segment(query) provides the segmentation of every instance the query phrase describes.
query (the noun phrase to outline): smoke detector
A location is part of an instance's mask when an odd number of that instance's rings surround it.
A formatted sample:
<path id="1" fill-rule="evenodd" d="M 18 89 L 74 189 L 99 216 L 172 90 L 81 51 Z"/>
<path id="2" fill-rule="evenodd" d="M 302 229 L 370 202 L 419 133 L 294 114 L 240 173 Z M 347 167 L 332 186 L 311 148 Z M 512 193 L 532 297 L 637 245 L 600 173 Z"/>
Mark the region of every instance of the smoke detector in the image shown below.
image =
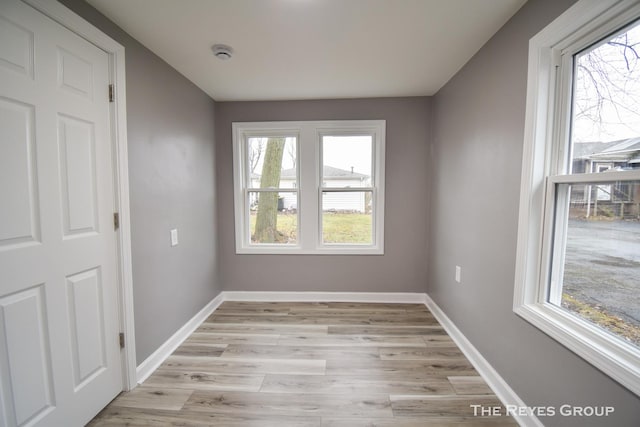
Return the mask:
<path id="1" fill-rule="evenodd" d="M 212 49 L 213 53 L 218 59 L 225 60 L 231 59 L 233 53 L 233 49 L 229 46 L 221 44 L 217 44 L 213 45 L 211 49 Z"/>

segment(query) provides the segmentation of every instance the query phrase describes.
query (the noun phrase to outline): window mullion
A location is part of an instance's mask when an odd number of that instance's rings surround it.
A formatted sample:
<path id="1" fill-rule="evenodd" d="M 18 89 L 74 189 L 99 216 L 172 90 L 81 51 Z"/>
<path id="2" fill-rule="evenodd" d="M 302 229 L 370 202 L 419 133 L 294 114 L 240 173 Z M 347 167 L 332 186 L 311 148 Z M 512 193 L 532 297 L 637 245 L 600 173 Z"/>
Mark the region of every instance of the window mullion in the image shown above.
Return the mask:
<path id="1" fill-rule="evenodd" d="M 316 136 L 313 127 L 307 125 L 300 128 L 299 161 L 300 187 L 299 197 L 300 237 L 300 243 L 303 250 L 310 250 L 314 249 L 317 238 L 317 232 L 314 230 L 318 220 L 317 209 L 317 202 L 315 199 L 316 192 L 312 190 L 317 186 L 316 179 L 317 170 L 316 161 L 316 147 L 312 142 Z"/>

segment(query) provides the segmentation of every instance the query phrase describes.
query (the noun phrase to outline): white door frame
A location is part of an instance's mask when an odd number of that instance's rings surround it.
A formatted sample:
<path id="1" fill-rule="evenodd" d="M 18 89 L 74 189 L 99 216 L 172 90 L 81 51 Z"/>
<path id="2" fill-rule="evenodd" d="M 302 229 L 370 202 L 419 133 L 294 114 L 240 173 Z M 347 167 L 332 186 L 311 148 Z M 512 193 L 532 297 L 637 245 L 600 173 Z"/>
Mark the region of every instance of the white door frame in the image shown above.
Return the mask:
<path id="1" fill-rule="evenodd" d="M 118 252 L 117 259 L 119 330 L 125 334 L 125 347 L 121 353 L 122 363 L 122 384 L 125 391 L 132 389 L 137 385 L 133 299 L 129 192 L 126 111 L 125 59 L 124 47 L 62 4 L 57 1 L 45 0 L 21 0 L 107 53 L 109 58 L 109 82 L 115 86 L 114 102 L 110 103 L 110 113 L 111 141 L 115 155 L 113 160 L 115 198 L 114 203 L 115 209 L 119 214 L 119 228 L 117 232 L 117 244 Z M 108 96 L 106 87 L 104 96 Z"/>

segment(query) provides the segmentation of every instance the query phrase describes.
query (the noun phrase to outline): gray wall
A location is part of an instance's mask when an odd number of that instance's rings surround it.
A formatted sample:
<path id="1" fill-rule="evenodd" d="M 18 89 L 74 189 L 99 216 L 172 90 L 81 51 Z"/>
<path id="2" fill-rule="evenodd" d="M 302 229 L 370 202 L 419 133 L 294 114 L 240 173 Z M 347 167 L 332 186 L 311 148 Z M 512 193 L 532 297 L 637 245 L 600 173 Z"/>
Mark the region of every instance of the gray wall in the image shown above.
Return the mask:
<path id="1" fill-rule="evenodd" d="M 571 4 L 572 0 L 530 0 L 477 55 L 433 98 L 215 103 L 177 72 L 81 0 L 61 1 L 126 47 L 127 95 L 137 354 L 140 363 L 220 291 L 222 283 L 227 290 L 390 291 L 421 292 L 426 290 L 529 406 L 588 405 L 613 405 L 617 411 L 608 420 L 567 418 L 541 419 L 548 426 L 583 426 L 596 425 L 635 426 L 640 418 L 640 399 L 512 313 L 512 302 L 525 101 L 528 39 Z M 234 248 L 231 123 L 237 121 L 298 120 L 328 120 L 333 119 L 387 119 L 386 240 L 385 256 L 332 256 L 236 255 Z M 168 246 L 168 231 L 176 226 L 180 232 L 180 245 L 173 249 Z M 454 265 L 462 265 L 463 284 L 453 282 Z M 216 230 L 216 209 L 220 221 Z"/>
<path id="2" fill-rule="evenodd" d="M 424 97 L 402 98 L 268 102 L 216 102 L 216 141 L 218 188 L 219 247 L 222 282 L 226 290 L 243 291 L 302 291 L 423 292 L 426 279 L 427 231 L 429 216 L 427 167 L 429 128 L 430 99 Z M 244 121 L 329 120 L 344 120 L 367 119 L 386 119 L 385 255 L 381 256 L 281 255 L 235 255 L 231 123 Z"/>
<path id="3" fill-rule="evenodd" d="M 214 151 L 214 101 L 170 66 L 124 32 L 82 0 L 62 0 L 64 4 L 123 45 L 126 50 L 127 114 L 131 212 L 134 302 L 137 360 L 139 364 L 144 360 L 220 292 L 217 274 Z M 179 234 L 179 245 L 172 248 L 169 244 L 169 231 L 177 227 Z"/>
<path id="4" fill-rule="evenodd" d="M 572 0 L 530 1 L 496 34 L 433 99 L 433 144 L 430 243 L 428 292 L 438 304 L 529 406 L 590 405 L 611 405 L 616 408 L 613 417 L 605 419 L 560 417 L 541 419 L 547 426 L 637 426 L 640 422 L 640 399 L 565 348 L 517 316 L 512 312 L 518 215 L 526 94 L 528 39 L 570 6 Z M 462 266 L 462 285 L 453 281 L 455 265 Z"/>

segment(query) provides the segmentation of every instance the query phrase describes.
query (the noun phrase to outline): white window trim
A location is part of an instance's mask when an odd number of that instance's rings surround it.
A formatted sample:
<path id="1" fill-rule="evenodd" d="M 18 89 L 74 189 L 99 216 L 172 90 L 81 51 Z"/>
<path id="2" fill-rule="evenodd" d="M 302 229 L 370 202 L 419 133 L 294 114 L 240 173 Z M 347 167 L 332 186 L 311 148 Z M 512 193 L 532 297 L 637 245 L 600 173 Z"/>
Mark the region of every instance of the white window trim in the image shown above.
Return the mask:
<path id="1" fill-rule="evenodd" d="M 552 236 L 549 226 L 553 209 L 550 202 L 556 183 L 581 180 L 602 182 L 620 179 L 640 179 L 640 172 L 612 172 L 605 174 L 585 174 L 578 179 L 576 175 L 548 178 L 559 166 L 551 163 L 566 158 L 562 145 L 548 142 L 562 140 L 568 128 L 569 116 L 560 112 L 568 110 L 567 106 L 570 99 L 569 73 L 562 71 L 561 54 L 567 49 L 585 48 L 595 39 L 601 38 L 630 21 L 640 17 L 640 0 L 580 0 L 553 22 L 530 40 L 524 148 L 523 155 L 514 300 L 514 312 L 574 352 L 636 394 L 640 396 L 640 353 L 637 348 L 618 339 L 592 324 L 546 301 L 549 257 Z"/>
<path id="2" fill-rule="evenodd" d="M 386 124 L 385 120 L 354 120 L 352 121 L 295 121 L 273 122 L 232 122 L 234 175 L 234 198 L 236 254 L 315 254 L 338 255 L 384 255 L 384 232 L 385 146 Z M 246 137 L 264 135 L 289 135 L 297 137 L 298 176 L 297 187 L 291 191 L 298 191 L 298 243 L 293 245 L 250 244 L 248 212 L 244 185 L 247 175 L 245 158 Z M 320 206 L 322 202 L 321 139 L 322 135 L 355 135 L 373 135 L 372 172 L 375 181 L 371 188 L 355 189 L 333 188 L 329 191 L 373 191 L 373 204 L 372 208 L 373 224 L 373 244 L 322 244 L 322 230 Z"/>

